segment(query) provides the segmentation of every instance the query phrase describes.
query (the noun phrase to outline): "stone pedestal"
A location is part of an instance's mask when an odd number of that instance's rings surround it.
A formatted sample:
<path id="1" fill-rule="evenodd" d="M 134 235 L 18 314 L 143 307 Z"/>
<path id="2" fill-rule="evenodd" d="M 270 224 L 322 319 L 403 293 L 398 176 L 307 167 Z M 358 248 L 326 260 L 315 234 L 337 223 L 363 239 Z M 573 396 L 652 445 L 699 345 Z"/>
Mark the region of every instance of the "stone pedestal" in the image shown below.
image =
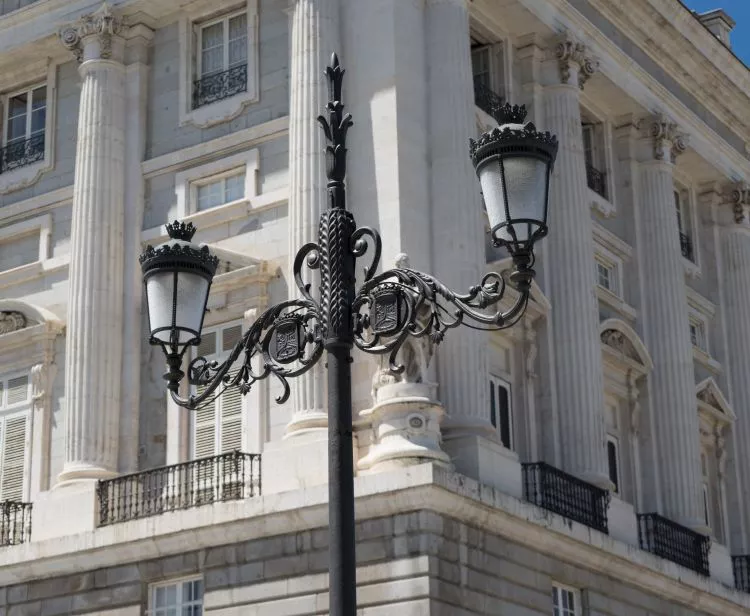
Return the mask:
<path id="1" fill-rule="evenodd" d="M 593 262 L 594 249 L 583 146 L 580 107 L 580 91 L 587 78 L 593 73 L 595 64 L 582 44 L 563 39 L 556 48 L 556 66 L 548 67 L 557 82 L 544 88 L 545 129 L 557 135 L 560 144 L 549 193 L 549 226 L 551 231 L 544 245 L 550 270 L 548 296 L 553 308 L 551 316 L 554 365 L 556 380 L 561 459 L 564 470 L 601 487 L 609 487 L 610 483 L 606 474 L 602 359 L 599 332 L 599 320 Z"/>
<path id="2" fill-rule="evenodd" d="M 33 532 L 31 538 L 33 542 L 41 541 L 61 537 L 68 537 L 81 533 L 94 531 L 98 524 L 99 505 L 96 488 L 97 484 L 93 481 L 76 481 L 57 486 L 54 490 L 40 493 L 35 500 L 32 510 L 32 526 Z"/>
<path id="3" fill-rule="evenodd" d="M 71 249 L 66 358 L 65 408 L 66 416 L 65 462 L 59 480 L 92 480 L 115 475 L 118 469 L 118 437 L 120 417 L 123 340 L 123 298 L 125 130 L 124 43 L 120 36 L 122 29 L 119 19 L 106 6 L 62 31 L 61 41 L 76 54 L 82 79 L 78 126 L 74 193 L 72 211 Z"/>
<path id="4" fill-rule="evenodd" d="M 699 429 L 693 363 L 685 285 L 685 274 L 674 202 L 673 166 L 676 155 L 685 150 L 685 141 L 675 125 L 662 117 L 653 117 L 644 122 L 643 158 L 640 166 L 637 198 L 639 210 L 637 234 L 639 259 L 646 265 L 641 281 L 644 337 L 653 361 L 653 369 L 649 378 L 654 434 L 660 478 L 663 515 L 679 523 L 697 530 L 702 530 L 702 513 Z"/>

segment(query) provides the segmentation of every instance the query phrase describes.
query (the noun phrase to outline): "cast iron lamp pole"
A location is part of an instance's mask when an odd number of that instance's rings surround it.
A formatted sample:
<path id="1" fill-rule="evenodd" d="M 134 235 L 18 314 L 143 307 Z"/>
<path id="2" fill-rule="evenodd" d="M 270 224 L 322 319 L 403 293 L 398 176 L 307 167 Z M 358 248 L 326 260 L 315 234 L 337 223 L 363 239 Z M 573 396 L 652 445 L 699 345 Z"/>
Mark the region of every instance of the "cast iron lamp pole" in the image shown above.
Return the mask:
<path id="1" fill-rule="evenodd" d="M 207 247 L 191 243 L 195 228 L 191 223 L 175 222 L 166 226 L 171 240 L 155 249 L 150 245 L 140 257 L 146 290 L 151 344 L 162 346 L 168 367 L 164 377 L 174 402 L 193 410 L 216 399 L 227 387 L 237 387 L 245 394 L 256 381 L 274 375 L 284 387 L 276 402 L 287 401 L 290 391 L 287 379 L 307 371 L 327 352 L 329 451 L 329 606 L 331 616 L 356 616 L 356 578 L 353 477 L 351 377 L 351 350 L 353 345 L 368 353 L 389 354 L 390 371 L 397 373 L 404 371 L 397 354 L 408 337 L 426 337 L 439 344 L 447 330 L 473 320 L 470 326 L 490 331 L 510 327 L 521 318 L 527 305 L 534 273 L 533 242 L 547 234 L 548 181 L 557 151 L 556 137 L 537 131 L 532 123 L 523 124 L 526 109 L 507 105 L 498 114 L 502 125 L 469 144 L 482 189 L 494 244 L 505 247 L 514 261 L 507 278 L 491 271 L 465 294 L 454 293 L 430 275 L 401 266 L 376 275 L 382 246 L 377 230 L 357 226 L 351 213 L 345 209 L 346 135 L 352 123 L 350 114 L 344 115 L 341 93 L 343 71 L 335 54 L 326 72 L 329 88 L 328 117 L 318 117 L 327 140 L 326 155 L 328 209 L 320 216 L 318 242 L 305 244 L 296 255 L 292 272 L 301 297 L 275 304 L 258 317 L 222 364 L 197 356 L 188 364 L 188 383 L 204 387 L 200 395 L 179 396 L 183 357 L 188 348 L 199 344 L 206 304 L 218 260 Z M 320 270 L 319 302 L 313 297 L 301 274 L 303 267 Z M 519 293 L 513 305 L 507 311 L 487 312 L 504 298 L 507 283 Z M 354 264 L 370 247 L 374 253 L 357 290 Z"/>

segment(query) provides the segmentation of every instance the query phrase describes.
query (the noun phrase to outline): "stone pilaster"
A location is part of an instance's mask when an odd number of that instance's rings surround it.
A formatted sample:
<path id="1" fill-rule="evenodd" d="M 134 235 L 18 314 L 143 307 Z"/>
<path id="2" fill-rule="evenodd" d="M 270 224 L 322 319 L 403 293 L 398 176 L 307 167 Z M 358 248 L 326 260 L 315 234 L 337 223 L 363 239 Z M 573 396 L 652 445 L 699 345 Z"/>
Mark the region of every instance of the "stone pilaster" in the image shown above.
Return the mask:
<path id="1" fill-rule="evenodd" d="M 462 292 L 479 281 L 484 261 L 484 222 L 482 218 L 479 185 L 467 152 L 468 139 L 476 134 L 468 18 L 465 0 L 428 0 L 425 5 L 425 26 L 426 54 L 433 69 L 428 76 L 427 98 L 429 109 L 430 193 L 434 275 L 450 288 Z M 467 328 L 450 331 L 437 352 L 439 396 L 448 414 L 444 424 L 445 440 L 466 435 L 481 435 L 496 439 L 490 420 L 490 412 L 487 396 L 487 335 Z"/>
<path id="2" fill-rule="evenodd" d="M 339 0 L 295 0 L 291 13 L 291 97 L 289 138 L 290 158 L 289 247 L 290 274 L 289 279 L 290 293 L 297 295 L 291 268 L 297 250 L 306 243 L 316 241 L 320 212 L 326 208 L 325 144 L 324 137 L 316 118 L 321 114 L 328 99 L 327 87 L 324 75 L 325 67 L 330 63 L 331 53 L 340 51 Z M 315 367 L 291 382 L 294 413 L 286 431 L 288 436 L 319 432 L 325 436 L 327 413 L 324 405 L 325 383 L 323 363 L 319 362 Z"/>
<path id="3" fill-rule="evenodd" d="M 549 265 L 549 297 L 552 307 L 551 315 L 562 465 L 565 470 L 600 486 L 610 486 L 605 469 L 605 434 L 603 422 L 603 379 L 598 310 L 593 262 L 594 246 L 586 176 L 579 97 L 582 86 L 595 69 L 596 63 L 581 43 L 565 39 L 555 46 L 553 62 L 557 63 L 559 80 L 544 89 L 545 129 L 557 135 L 560 146 L 550 188 L 549 211 L 550 236 L 544 241 L 545 263 Z"/>
<path id="4" fill-rule="evenodd" d="M 637 235 L 639 239 L 638 254 L 645 266 L 641 281 L 644 336 L 654 364 L 649 380 L 658 467 L 656 471 L 660 474 L 663 514 L 681 524 L 695 528 L 701 528 L 700 465 L 699 431 L 692 352 L 683 265 L 674 201 L 673 164 L 678 154 L 686 149 L 686 140 L 675 124 L 662 116 L 654 116 L 642 122 L 641 127 L 645 134 L 645 157 L 640 166 L 637 198 L 639 210 Z"/>
<path id="5" fill-rule="evenodd" d="M 750 434 L 750 333 L 750 321 L 747 316 L 750 303 L 750 226 L 747 219 L 747 212 L 750 205 L 750 190 L 745 186 L 738 186 L 731 192 L 732 221 L 722 226 L 720 238 L 723 278 L 723 315 L 726 322 L 727 362 L 730 381 L 732 406 L 737 418 L 732 429 L 734 456 L 733 464 L 737 471 L 739 494 L 734 500 L 738 505 L 740 518 L 738 526 L 743 545 L 734 545 L 736 553 L 748 553 L 750 549 L 750 507 L 747 500 L 750 493 Z"/>
<path id="6" fill-rule="evenodd" d="M 101 9 L 62 31 L 60 35 L 64 45 L 73 52 L 80 63 L 79 71 L 82 79 L 79 113 L 72 218 L 65 384 L 66 433 L 64 466 L 59 480 L 92 480 L 113 475 L 118 471 L 118 443 L 123 343 L 123 263 L 125 140 L 125 102 L 122 25 L 106 4 Z"/>

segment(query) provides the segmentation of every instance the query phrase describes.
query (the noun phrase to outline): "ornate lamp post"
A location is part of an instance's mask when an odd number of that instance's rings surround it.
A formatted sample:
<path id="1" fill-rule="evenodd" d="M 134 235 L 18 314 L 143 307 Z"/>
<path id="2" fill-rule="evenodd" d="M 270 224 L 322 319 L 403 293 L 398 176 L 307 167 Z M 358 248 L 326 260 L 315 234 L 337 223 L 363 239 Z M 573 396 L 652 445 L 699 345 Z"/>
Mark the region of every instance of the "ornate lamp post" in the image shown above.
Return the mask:
<path id="1" fill-rule="evenodd" d="M 533 243 L 546 234 L 549 178 L 557 151 L 556 137 L 537 131 L 532 123 L 523 124 L 526 109 L 507 105 L 501 111 L 505 123 L 470 143 L 471 156 L 482 187 L 494 245 L 506 247 L 514 262 L 508 280 L 492 271 L 464 294 L 454 293 L 430 275 L 401 266 L 376 275 L 382 244 L 377 230 L 357 226 L 345 203 L 346 139 L 352 116 L 343 113 L 341 90 L 344 71 L 334 53 L 327 74 L 329 87 L 328 118 L 318 118 L 329 144 L 326 149 L 329 207 L 320 217 L 318 242 L 302 246 L 296 256 L 292 272 L 302 297 L 278 303 L 259 316 L 222 364 L 198 356 L 190 361 L 187 372 L 190 384 L 204 386 L 202 393 L 182 398 L 177 389 L 185 374 L 180 367 L 187 348 L 198 344 L 211 282 L 218 261 L 206 248 L 191 243 L 194 225 L 176 222 L 166 226 L 171 240 L 156 249 L 149 246 L 141 257 L 151 333 L 149 343 L 163 347 L 169 370 L 163 375 L 175 403 L 192 410 L 220 395 L 227 387 L 237 387 L 245 394 L 255 382 L 274 375 L 284 387 L 276 402 L 283 403 L 291 393 L 287 379 L 305 373 L 327 352 L 329 442 L 330 615 L 355 616 L 356 605 L 351 380 L 350 363 L 352 345 L 368 353 L 389 355 L 390 368 L 395 374 L 404 371 L 397 354 L 408 337 L 429 337 L 438 344 L 447 330 L 461 325 L 466 318 L 481 329 L 496 330 L 513 326 L 525 312 L 534 275 Z M 514 305 L 505 312 L 487 310 L 502 300 L 508 283 L 520 293 Z M 319 300 L 314 297 L 302 276 L 303 267 L 320 271 Z M 360 286 L 356 286 L 355 263 L 370 248 L 373 253 Z"/>

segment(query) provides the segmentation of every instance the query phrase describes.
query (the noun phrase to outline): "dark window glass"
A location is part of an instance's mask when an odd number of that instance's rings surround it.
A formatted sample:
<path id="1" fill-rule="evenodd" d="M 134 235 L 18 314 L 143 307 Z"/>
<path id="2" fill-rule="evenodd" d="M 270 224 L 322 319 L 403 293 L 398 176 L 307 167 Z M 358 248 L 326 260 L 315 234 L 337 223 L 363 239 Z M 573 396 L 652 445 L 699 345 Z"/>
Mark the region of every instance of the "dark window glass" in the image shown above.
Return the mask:
<path id="1" fill-rule="evenodd" d="M 511 439 L 511 423 L 509 403 L 508 390 L 502 386 L 498 386 L 498 390 L 500 427 L 500 434 L 501 442 L 506 448 L 511 449 L 512 444 Z"/>
<path id="2" fill-rule="evenodd" d="M 614 484 L 616 493 L 619 493 L 618 468 L 617 449 L 616 444 L 612 441 L 607 441 L 607 448 L 609 476 L 610 481 Z"/>
<path id="3" fill-rule="evenodd" d="M 497 428 L 497 415 L 495 395 L 495 384 L 490 380 L 490 399 L 491 409 L 490 407 L 491 415 L 491 422 L 493 427 Z"/>

